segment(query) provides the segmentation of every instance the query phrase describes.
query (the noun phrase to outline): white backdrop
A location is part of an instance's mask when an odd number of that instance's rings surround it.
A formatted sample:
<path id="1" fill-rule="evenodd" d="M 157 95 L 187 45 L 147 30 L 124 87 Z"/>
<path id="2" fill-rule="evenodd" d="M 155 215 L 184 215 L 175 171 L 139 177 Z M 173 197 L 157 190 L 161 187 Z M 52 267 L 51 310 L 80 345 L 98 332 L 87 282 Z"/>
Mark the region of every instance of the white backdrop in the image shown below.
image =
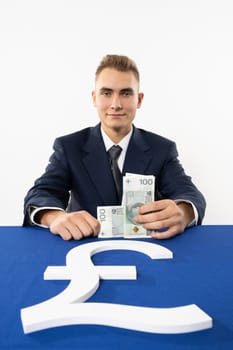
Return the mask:
<path id="1" fill-rule="evenodd" d="M 55 137 L 72 132 L 84 127 L 97 124 L 98 118 L 91 100 L 95 69 L 102 57 L 108 53 L 126 54 L 135 60 L 141 72 L 141 89 L 145 94 L 143 105 L 136 118 L 135 125 L 159 133 L 176 141 L 181 161 L 186 169 L 207 199 L 207 208 L 204 224 L 233 224 L 233 218 L 231 205 L 233 196 L 232 177 L 232 131 L 231 122 L 233 111 L 233 0 L 219 0 L 97 0 L 0 0 L 0 106 L 1 126 L 0 149 L 1 168 L 0 185 L 0 225 L 21 225 L 23 217 L 23 200 L 27 191 L 37 177 L 44 171 Z"/>

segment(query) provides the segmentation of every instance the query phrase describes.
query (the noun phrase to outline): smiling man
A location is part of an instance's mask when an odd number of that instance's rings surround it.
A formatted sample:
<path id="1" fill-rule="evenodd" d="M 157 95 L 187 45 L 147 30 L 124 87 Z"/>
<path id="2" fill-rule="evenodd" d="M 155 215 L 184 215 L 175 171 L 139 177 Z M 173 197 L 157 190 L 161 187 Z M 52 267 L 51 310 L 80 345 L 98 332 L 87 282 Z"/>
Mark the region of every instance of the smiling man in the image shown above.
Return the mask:
<path id="1" fill-rule="evenodd" d="M 178 153 L 174 142 L 154 133 L 137 128 L 133 124 L 137 109 L 141 107 L 144 94 L 139 91 L 140 83 L 139 72 L 135 62 L 126 56 L 118 55 L 107 55 L 102 60 L 96 71 L 95 88 L 91 95 L 101 122 L 97 125 L 56 139 L 54 143 L 54 151 L 44 174 L 38 179 L 26 195 L 24 209 L 24 225 L 38 225 L 49 228 L 52 234 L 58 234 L 64 239 L 80 239 L 85 237 L 98 235 L 100 228 L 100 224 L 96 218 L 97 206 L 121 205 L 122 187 L 121 179 L 126 172 L 147 175 L 154 175 L 156 179 L 156 186 L 155 201 L 143 205 L 139 210 L 134 220 L 150 231 L 153 238 L 166 239 L 183 232 L 187 226 L 201 223 L 204 216 L 206 203 L 203 196 L 185 172 L 178 159 Z M 119 179 L 116 187 L 116 179 Z"/>
<path id="2" fill-rule="evenodd" d="M 132 123 L 135 117 L 137 108 L 140 108 L 143 97 L 143 93 L 139 93 L 139 81 L 132 71 L 119 71 L 114 68 L 105 68 L 97 74 L 95 87 L 95 91 L 92 92 L 93 100 L 99 116 L 103 130 L 114 143 L 119 143 L 123 137 L 127 135 L 132 130 Z"/>

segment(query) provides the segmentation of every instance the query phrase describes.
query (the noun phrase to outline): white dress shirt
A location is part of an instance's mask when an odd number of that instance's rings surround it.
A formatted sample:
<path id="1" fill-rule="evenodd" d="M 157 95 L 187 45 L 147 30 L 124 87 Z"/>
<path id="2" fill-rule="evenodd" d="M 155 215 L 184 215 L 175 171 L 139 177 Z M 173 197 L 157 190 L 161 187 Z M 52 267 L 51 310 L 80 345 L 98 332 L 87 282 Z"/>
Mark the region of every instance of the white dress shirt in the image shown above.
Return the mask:
<path id="1" fill-rule="evenodd" d="M 133 130 L 133 128 L 132 127 L 130 131 L 117 145 L 119 145 L 122 149 L 121 153 L 118 159 L 118 165 L 121 172 L 122 172 L 125 158 L 128 146 Z M 104 143 L 105 144 L 106 152 L 108 152 L 111 147 L 116 144 L 111 140 L 101 127 L 101 131 Z"/>

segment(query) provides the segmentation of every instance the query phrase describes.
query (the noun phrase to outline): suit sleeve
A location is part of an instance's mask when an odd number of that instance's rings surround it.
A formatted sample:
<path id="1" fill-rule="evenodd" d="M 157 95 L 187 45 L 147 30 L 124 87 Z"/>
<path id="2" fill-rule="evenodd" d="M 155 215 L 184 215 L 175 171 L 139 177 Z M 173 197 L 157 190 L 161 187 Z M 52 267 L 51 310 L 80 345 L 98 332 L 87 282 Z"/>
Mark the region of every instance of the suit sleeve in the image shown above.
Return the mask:
<path id="1" fill-rule="evenodd" d="M 158 179 L 158 198 L 169 198 L 175 200 L 183 200 L 192 202 L 196 208 L 198 212 L 198 220 L 197 224 L 201 224 L 204 216 L 205 211 L 206 203 L 205 199 L 203 195 L 194 184 L 191 177 L 186 174 L 179 160 L 176 145 L 174 142 L 170 142 L 170 149 L 167 150 L 167 153 L 164 158 L 165 160 L 160 172 Z"/>
<path id="2" fill-rule="evenodd" d="M 69 192 L 71 188 L 71 178 L 69 166 L 66 157 L 65 152 L 60 139 L 56 139 L 53 146 L 54 151 L 49 160 L 49 163 L 44 173 L 41 177 L 36 180 L 34 185 L 28 192 L 24 200 L 24 221 L 23 225 L 27 225 L 31 224 L 30 219 L 30 211 L 32 207 L 56 207 L 61 209 L 66 210 L 69 202 L 70 193 Z"/>

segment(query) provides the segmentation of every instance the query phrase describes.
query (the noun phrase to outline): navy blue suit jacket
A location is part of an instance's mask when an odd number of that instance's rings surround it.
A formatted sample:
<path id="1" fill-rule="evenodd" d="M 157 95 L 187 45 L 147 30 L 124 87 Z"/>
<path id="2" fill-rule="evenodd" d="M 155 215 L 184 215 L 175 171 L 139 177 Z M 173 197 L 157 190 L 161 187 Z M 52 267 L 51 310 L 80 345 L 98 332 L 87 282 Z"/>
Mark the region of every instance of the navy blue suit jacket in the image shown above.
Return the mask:
<path id="1" fill-rule="evenodd" d="M 96 217 L 97 210 L 97 206 L 112 205 L 120 204 L 116 194 L 113 179 L 100 129 L 100 123 L 97 126 L 84 129 L 75 133 L 57 138 L 54 143 L 54 152 L 51 157 L 45 172 L 40 178 L 36 180 L 34 185 L 29 191 L 25 198 L 24 216 L 24 225 L 30 224 L 29 213 L 28 209 L 32 206 L 41 207 L 59 207 L 71 211 L 85 210 Z M 155 175 L 156 179 L 156 188 L 155 199 L 182 199 L 190 201 L 196 206 L 199 216 L 198 224 L 200 224 L 203 218 L 205 210 L 205 199 L 201 193 L 192 182 L 190 177 L 186 175 L 178 159 L 178 155 L 175 143 L 165 138 L 153 133 L 134 127 L 133 133 L 128 148 L 123 168 L 123 176 L 126 172 L 149 175 Z"/>

